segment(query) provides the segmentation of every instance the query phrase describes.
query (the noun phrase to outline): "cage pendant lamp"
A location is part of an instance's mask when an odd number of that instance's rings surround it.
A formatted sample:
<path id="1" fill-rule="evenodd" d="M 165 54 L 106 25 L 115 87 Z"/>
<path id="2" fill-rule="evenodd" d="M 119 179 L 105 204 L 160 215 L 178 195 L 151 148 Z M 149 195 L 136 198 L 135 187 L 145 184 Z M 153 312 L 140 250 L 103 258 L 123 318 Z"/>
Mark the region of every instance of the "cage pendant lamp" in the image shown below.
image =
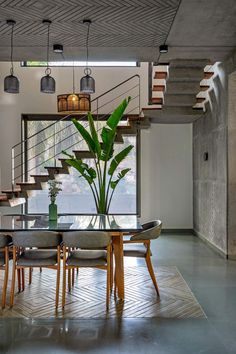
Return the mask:
<path id="1" fill-rule="evenodd" d="M 6 76 L 4 80 L 4 92 L 9 93 L 13 93 L 15 94 L 19 93 L 19 81 L 17 77 L 15 76 L 14 75 L 13 56 L 13 40 L 14 30 L 14 26 L 16 22 L 13 20 L 7 20 L 7 23 L 10 27 L 11 25 L 11 51 L 10 60 L 11 62 L 10 75 Z"/>
<path id="2" fill-rule="evenodd" d="M 47 34 L 47 66 L 45 72 L 46 75 L 41 78 L 40 85 L 40 91 L 43 93 L 47 93 L 51 94 L 55 93 L 55 90 L 56 84 L 54 79 L 51 75 L 51 70 L 49 66 L 49 41 L 50 29 L 51 21 L 49 20 L 43 20 L 42 23 L 46 25 L 47 25 L 48 29 Z"/>
<path id="3" fill-rule="evenodd" d="M 95 81 L 93 77 L 91 75 L 92 71 L 91 70 L 88 66 L 89 54 L 89 40 L 90 26 L 92 22 L 88 19 L 84 19 L 83 22 L 83 23 L 87 25 L 87 29 L 86 48 L 86 67 L 84 71 L 85 75 L 85 76 L 82 77 L 80 81 L 80 90 L 82 93 L 86 93 L 90 94 L 95 92 Z"/>

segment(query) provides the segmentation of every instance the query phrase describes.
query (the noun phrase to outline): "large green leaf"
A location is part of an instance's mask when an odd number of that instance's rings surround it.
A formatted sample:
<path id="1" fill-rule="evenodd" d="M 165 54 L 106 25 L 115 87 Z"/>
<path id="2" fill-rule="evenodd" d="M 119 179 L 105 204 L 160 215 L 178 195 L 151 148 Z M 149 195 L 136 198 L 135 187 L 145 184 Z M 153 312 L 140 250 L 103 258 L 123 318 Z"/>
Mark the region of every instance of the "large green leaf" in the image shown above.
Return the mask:
<path id="1" fill-rule="evenodd" d="M 97 132 L 95 128 L 93 117 L 91 113 L 89 111 L 88 113 L 88 118 L 90 129 L 90 133 L 91 131 L 92 138 L 94 142 L 97 154 L 99 159 L 100 159 L 101 153 L 101 147 L 98 137 Z"/>
<path id="2" fill-rule="evenodd" d="M 80 133 L 83 138 L 86 142 L 90 151 L 94 153 L 96 153 L 96 148 L 95 143 L 93 139 L 89 133 L 84 127 L 84 126 L 75 119 L 72 119 L 72 121 L 75 126 Z"/>
<path id="3" fill-rule="evenodd" d="M 66 162 L 69 165 L 73 167 L 86 179 L 89 184 L 91 184 L 93 183 L 93 179 L 86 169 L 85 169 L 83 165 L 82 160 L 71 159 L 67 159 Z"/>
<path id="4" fill-rule="evenodd" d="M 114 150 L 113 148 L 116 132 L 106 127 L 105 126 L 102 130 L 101 134 L 102 142 L 102 147 L 101 158 L 103 161 L 107 161 L 111 158 L 112 158 Z"/>
<path id="5" fill-rule="evenodd" d="M 106 124 L 112 129 L 112 130 L 116 128 L 121 119 L 128 104 L 131 99 L 130 95 L 128 98 L 123 100 L 122 102 L 114 111 L 110 116 L 108 119 Z"/>
<path id="6" fill-rule="evenodd" d="M 124 149 L 119 153 L 115 156 L 111 162 L 108 172 L 108 174 L 112 176 L 118 166 L 126 157 L 133 148 L 134 146 L 132 145 L 130 145 Z"/>
<path id="7" fill-rule="evenodd" d="M 114 190 L 120 181 L 120 180 L 124 178 L 127 173 L 132 169 L 130 168 L 125 168 L 127 169 L 123 169 L 118 175 L 116 180 L 115 181 L 111 181 L 110 183 L 111 189 L 113 189 Z"/>

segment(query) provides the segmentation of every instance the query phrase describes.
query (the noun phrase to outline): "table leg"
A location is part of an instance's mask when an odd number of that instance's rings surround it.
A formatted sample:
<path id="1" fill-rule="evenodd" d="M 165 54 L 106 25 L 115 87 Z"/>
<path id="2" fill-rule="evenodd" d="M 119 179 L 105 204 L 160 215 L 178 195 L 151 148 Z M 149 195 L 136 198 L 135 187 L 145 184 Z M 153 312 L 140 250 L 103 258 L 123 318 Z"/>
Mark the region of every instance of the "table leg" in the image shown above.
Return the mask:
<path id="1" fill-rule="evenodd" d="M 113 234 L 112 238 L 115 260 L 115 283 L 117 287 L 117 291 L 119 299 L 124 300 L 124 268 L 123 249 L 123 235 L 122 233 L 118 233 L 114 235 Z"/>

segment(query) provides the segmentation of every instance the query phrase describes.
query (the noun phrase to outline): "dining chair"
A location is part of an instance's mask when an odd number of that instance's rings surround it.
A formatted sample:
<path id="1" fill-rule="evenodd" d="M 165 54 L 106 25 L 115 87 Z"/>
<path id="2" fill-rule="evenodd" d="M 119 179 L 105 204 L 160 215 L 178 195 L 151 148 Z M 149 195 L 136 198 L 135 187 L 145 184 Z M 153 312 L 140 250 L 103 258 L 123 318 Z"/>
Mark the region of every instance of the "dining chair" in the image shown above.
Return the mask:
<path id="1" fill-rule="evenodd" d="M 17 231 L 12 234 L 13 248 L 12 282 L 10 298 L 10 306 L 12 307 L 14 303 L 15 281 L 16 271 L 20 270 L 21 271 L 28 267 L 32 271 L 33 268 L 45 268 L 54 269 L 57 271 L 56 284 L 56 299 L 55 304 L 57 309 L 59 301 L 60 271 L 60 266 L 61 236 L 58 232 L 44 231 Z"/>
<path id="2" fill-rule="evenodd" d="M 107 270 L 106 302 L 107 309 L 109 308 L 111 281 L 110 273 L 111 269 L 111 240 L 109 234 L 105 232 L 97 231 L 73 231 L 71 232 L 64 232 L 62 236 L 63 242 L 63 275 L 62 298 L 62 308 L 66 307 L 65 306 L 66 290 L 66 274 L 68 270 L 68 278 L 70 284 L 70 274 L 71 270 L 82 268 L 95 268 Z"/>
<path id="3" fill-rule="evenodd" d="M 138 257 L 145 258 L 146 263 L 147 267 L 158 297 L 160 296 L 158 285 L 156 279 L 151 260 L 151 255 L 152 255 L 150 247 L 151 245 L 151 240 L 156 239 L 161 235 L 162 222 L 159 220 L 155 220 L 143 224 L 142 226 L 143 230 L 131 236 L 130 238 L 123 241 L 124 245 L 124 256 L 131 257 Z M 115 295 L 116 293 L 116 285 L 115 287 Z"/>
<path id="4" fill-rule="evenodd" d="M 11 245 L 12 241 L 10 236 L 4 234 L 0 234 L 0 269 L 4 271 L 4 278 L 2 292 L 2 309 L 4 309 L 6 304 L 6 295 L 8 282 L 9 266 L 9 246 Z"/>

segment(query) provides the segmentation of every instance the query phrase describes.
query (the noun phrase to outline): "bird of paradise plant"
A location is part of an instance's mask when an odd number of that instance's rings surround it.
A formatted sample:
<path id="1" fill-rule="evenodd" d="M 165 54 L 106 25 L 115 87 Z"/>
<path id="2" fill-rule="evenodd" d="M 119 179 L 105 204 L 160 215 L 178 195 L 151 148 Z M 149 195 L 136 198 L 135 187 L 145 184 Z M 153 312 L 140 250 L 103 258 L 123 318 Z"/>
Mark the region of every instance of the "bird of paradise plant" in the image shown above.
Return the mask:
<path id="1" fill-rule="evenodd" d="M 119 183 L 131 169 L 129 167 L 122 170 L 114 177 L 119 165 L 127 156 L 134 146 L 130 145 L 114 156 L 114 145 L 117 132 L 117 127 L 131 98 L 131 97 L 126 98 L 122 102 L 109 117 L 101 131 L 99 139 L 98 133 L 95 128 L 94 121 L 91 112 L 88 113 L 89 131 L 78 121 L 74 119 L 71 120 L 86 143 L 90 152 L 92 153 L 94 162 L 94 167 L 90 166 L 86 163 L 65 151 L 62 152 L 69 158 L 66 161 L 68 165 L 76 169 L 87 182 L 92 192 L 98 214 L 108 214 L 111 202 L 116 188 Z"/>

